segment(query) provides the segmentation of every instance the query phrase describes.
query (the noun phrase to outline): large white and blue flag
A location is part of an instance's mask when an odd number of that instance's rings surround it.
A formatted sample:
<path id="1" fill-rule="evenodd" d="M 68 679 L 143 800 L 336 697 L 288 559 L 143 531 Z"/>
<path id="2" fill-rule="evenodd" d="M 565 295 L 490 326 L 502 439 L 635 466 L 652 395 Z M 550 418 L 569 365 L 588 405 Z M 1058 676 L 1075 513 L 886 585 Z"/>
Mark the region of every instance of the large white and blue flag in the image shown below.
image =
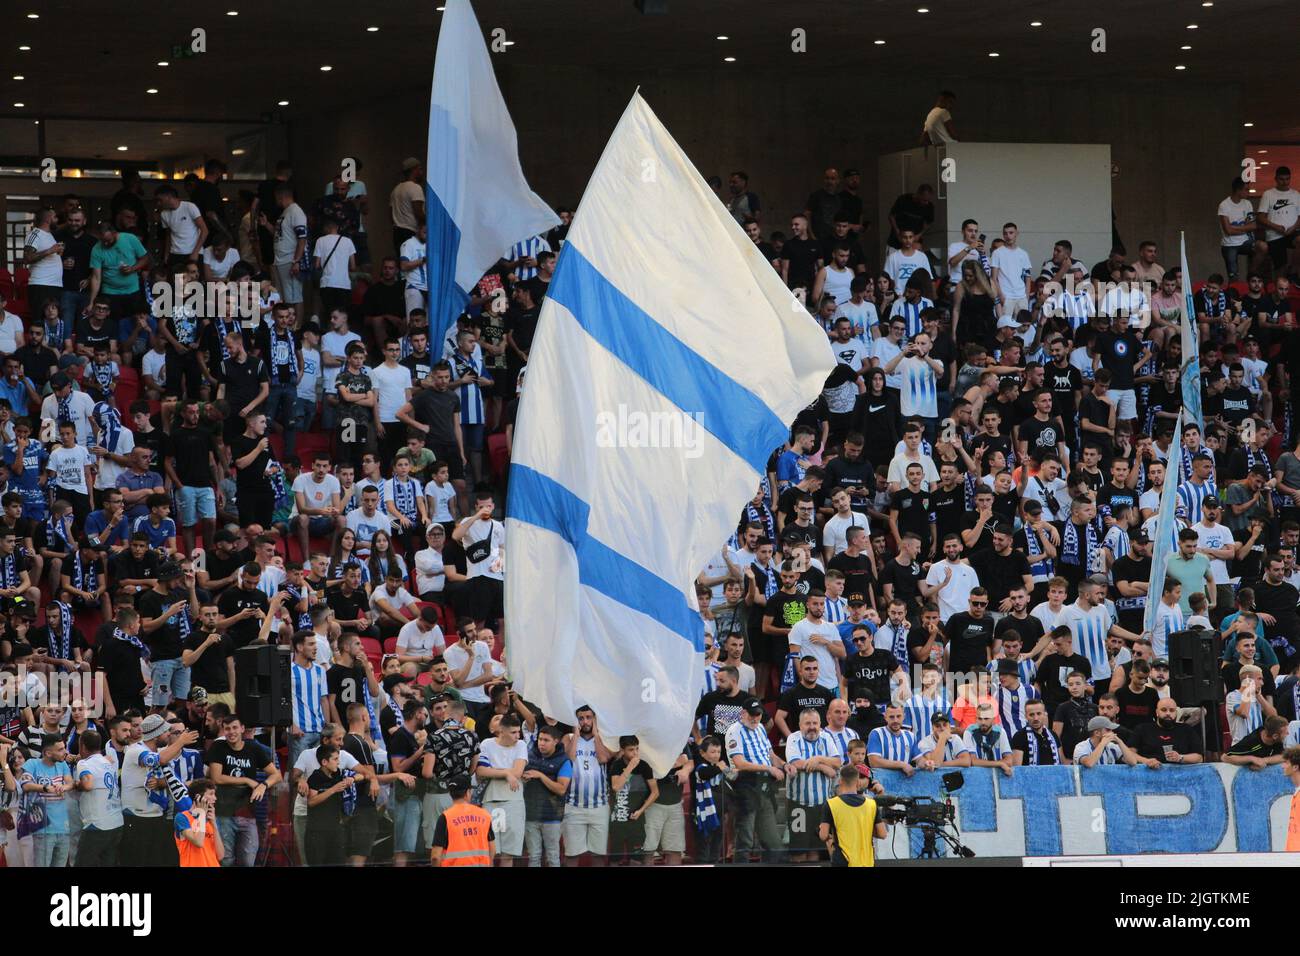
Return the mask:
<path id="1" fill-rule="evenodd" d="M 572 224 L 541 311 L 515 430 L 507 512 L 505 595 L 510 670 L 523 694 L 557 719 L 571 721 L 578 706 L 592 706 L 603 738 L 637 734 L 642 755 L 659 774 L 668 770 L 690 733 L 703 675 L 703 628 L 695 598 L 694 579 L 734 529 L 737 513 L 755 494 L 771 450 L 789 438 L 789 422 L 819 395 L 835 361 L 825 334 L 757 250 L 641 97 L 634 95 L 598 162 Z"/>
<path id="2" fill-rule="evenodd" d="M 470 293 L 484 273 L 504 255 L 514 242 L 548 230 L 561 222 L 552 210 L 530 189 L 520 165 L 515 129 L 495 77 L 490 55 L 469 0 L 447 0 L 438 39 L 429 113 L 426 176 L 427 259 L 431 343 L 440 343 L 467 305 Z"/>
<path id="3" fill-rule="evenodd" d="M 1180 371 L 1181 393 L 1187 421 L 1204 428 L 1202 413 L 1202 389 L 1195 305 L 1186 251 L 1185 236 L 1180 233 L 1181 279 L 1184 303 L 1180 332 L 1182 353 L 1182 365 Z M 1152 600 L 1159 603 L 1159 594 L 1149 595 L 1148 607 Z M 1181 429 L 1175 436 L 1181 446 Z"/>
<path id="4" fill-rule="evenodd" d="M 1151 570 L 1144 614 L 1143 629 L 1146 634 L 1153 635 L 1166 577 L 1166 567 L 1169 557 L 1177 551 L 1177 524 L 1176 517 L 1177 501 L 1178 469 L 1171 458 L 1160 496 L 1155 535 L 1152 539 L 1153 545 Z M 1181 436 L 1183 422 L 1192 420 L 1185 408 L 1180 410 L 1175 423 L 1175 436 Z"/>

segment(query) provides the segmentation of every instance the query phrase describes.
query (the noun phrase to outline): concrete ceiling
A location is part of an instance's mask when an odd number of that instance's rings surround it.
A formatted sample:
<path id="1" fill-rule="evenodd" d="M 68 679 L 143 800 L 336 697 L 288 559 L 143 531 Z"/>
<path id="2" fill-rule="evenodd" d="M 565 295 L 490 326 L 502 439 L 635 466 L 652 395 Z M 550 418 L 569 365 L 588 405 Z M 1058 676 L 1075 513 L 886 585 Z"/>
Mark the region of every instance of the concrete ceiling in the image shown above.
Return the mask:
<path id="1" fill-rule="evenodd" d="M 548 65 L 583 66 L 636 72 L 811 71 L 843 74 L 843 102 L 869 116 L 871 77 L 911 73 L 922 86 L 959 85 L 963 76 L 1030 82 L 1036 77 L 1113 81 L 1116 96 L 1128 85 L 1153 79 L 1242 84 L 1246 116 L 1188 116 L 1185 121 L 1227 130 L 1252 122 L 1246 137 L 1255 142 L 1300 142 L 1300 117 L 1281 97 L 1292 84 L 1263 62 L 1285 63 L 1283 77 L 1294 72 L 1289 44 L 1295 7 L 1291 0 L 1221 0 L 1207 7 L 1199 0 L 1096 0 L 1037 0 L 662 0 L 668 13 L 645 16 L 628 0 L 479 0 L 474 4 L 485 33 L 500 27 L 512 45 L 498 55 L 504 65 L 544 77 Z M 10 0 L 0 15 L 0 156 L 36 155 L 36 118 L 46 123 L 46 153 L 154 161 L 220 151 L 249 126 L 393 96 L 408 96 L 417 111 L 430 79 L 438 25 L 437 0 L 401 5 L 358 4 L 341 0 L 224 0 L 178 15 L 185 6 L 161 0 L 121 0 L 93 5 L 79 0 Z M 173 47 L 190 44 L 193 29 L 206 30 L 206 53 L 178 58 Z M 806 30 L 806 53 L 792 51 L 792 30 Z M 1092 52 L 1096 29 L 1104 30 L 1105 52 Z"/>

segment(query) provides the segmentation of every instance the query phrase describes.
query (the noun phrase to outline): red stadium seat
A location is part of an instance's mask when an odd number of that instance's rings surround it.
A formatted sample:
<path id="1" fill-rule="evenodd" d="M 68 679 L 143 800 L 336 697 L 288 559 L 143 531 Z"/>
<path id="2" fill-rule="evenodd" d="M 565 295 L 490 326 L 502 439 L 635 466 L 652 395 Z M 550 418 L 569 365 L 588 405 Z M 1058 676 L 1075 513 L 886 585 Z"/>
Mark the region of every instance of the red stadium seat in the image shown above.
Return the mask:
<path id="1" fill-rule="evenodd" d="M 377 639 L 362 637 L 362 642 L 364 653 L 371 662 L 376 672 L 380 671 L 383 655 L 383 647 Z"/>
<path id="2" fill-rule="evenodd" d="M 384 640 L 383 645 L 383 654 L 392 654 L 396 653 L 397 643 L 397 637 L 391 637 Z"/>
<path id="3" fill-rule="evenodd" d="M 494 481 L 500 483 L 506 472 L 509 462 L 509 456 L 507 450 L 505 437 L 503 433 L 496 433 L 487 436 L 486 443 L 490 470 Z"/>

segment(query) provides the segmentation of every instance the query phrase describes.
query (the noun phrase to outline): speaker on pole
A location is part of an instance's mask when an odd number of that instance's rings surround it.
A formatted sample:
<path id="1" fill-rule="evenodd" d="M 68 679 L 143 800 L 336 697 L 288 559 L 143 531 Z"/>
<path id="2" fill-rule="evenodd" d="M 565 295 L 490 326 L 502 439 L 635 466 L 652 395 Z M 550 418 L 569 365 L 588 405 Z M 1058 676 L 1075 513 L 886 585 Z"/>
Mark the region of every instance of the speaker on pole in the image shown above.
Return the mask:
<path id="1" fill-rule="evenodd" d="M 245 725 L 266 727 L 288 724 L 292 721 L 292 696 L 289 649 L 267 644 L 251 644 L 235 651 L 236 677 L 236 714 Z"/>
<path id="2" fill-rule="evenodd" d="M 1168 657 L 1170 664 L 1170 693 L 1181 706 L 1222 702 L 1225 697 L 1219 666 L 1223 648 L 1223 638 L 1215 631 L 1195 629 L 1170 634 L 1168 641 Z"/>

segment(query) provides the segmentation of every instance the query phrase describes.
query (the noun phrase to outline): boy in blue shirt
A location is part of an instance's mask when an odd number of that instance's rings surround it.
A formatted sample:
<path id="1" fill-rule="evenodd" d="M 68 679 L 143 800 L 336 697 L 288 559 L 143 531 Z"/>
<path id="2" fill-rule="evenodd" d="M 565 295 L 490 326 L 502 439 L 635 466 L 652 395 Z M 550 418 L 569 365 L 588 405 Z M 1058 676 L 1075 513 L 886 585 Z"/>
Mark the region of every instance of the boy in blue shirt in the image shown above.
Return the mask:
<path id="1" fill-rule="evenodd" d="M 161 552 L 164 559 L 176 550 L 176 539 L 177 531 L 175 523 L 169 516 L 171 504 L 169 495 L 156 493 L 148 496 L 146 503 L 149 513 L 136 519 L 132 526 L 132 533 L 143 533 L 148 536 L 150 548 Z"/>

